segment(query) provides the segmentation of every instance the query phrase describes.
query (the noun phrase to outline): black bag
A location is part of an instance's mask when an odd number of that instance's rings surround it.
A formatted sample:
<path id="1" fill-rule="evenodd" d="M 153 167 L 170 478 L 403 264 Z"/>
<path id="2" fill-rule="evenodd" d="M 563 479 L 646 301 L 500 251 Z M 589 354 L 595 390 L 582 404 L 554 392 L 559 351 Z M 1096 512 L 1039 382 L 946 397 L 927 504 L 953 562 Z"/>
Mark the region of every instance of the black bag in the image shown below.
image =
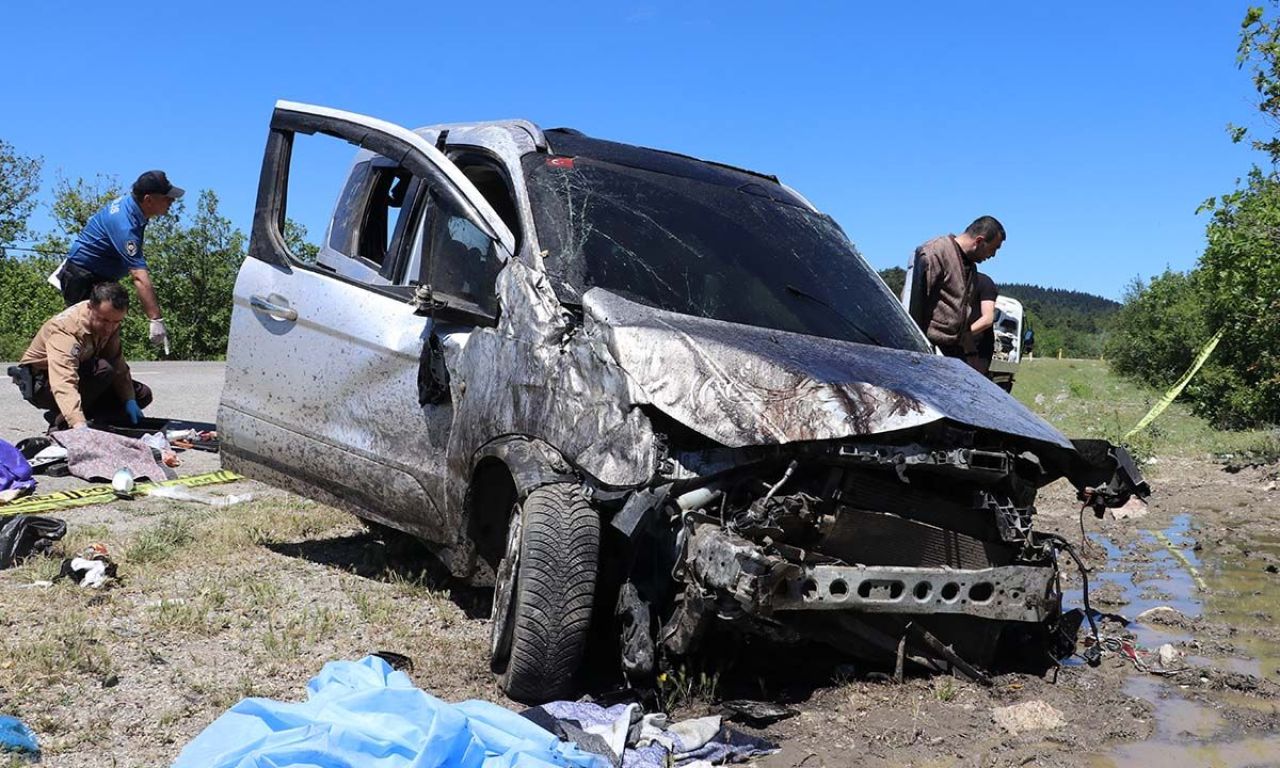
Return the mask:
<path id="1" fill-rule="evenodd" d="M 33 555 L 46 554 L 52 547 L 55 542 L 63 538 L 67 529 L 65 521 L 56 518 L 19 514 L 0 522 L 0 569 L 6 569 Z"/>

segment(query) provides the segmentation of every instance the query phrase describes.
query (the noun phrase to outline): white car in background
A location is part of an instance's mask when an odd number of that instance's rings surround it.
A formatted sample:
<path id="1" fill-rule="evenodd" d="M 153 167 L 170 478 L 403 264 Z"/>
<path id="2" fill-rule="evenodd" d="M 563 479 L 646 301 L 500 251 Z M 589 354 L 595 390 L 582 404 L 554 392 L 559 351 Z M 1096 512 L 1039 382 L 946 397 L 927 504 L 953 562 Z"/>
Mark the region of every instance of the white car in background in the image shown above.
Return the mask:
<path id="1" fill-rule="evenodd" d="M 995 345 L 990 367 L 991 378 L 998 385 L 1007 391 L 1011 390 L 1016 373 L 1023 357 L 1031 352 L 1029 341 L 1025 335 L 1029 328 L 1021 301 L 1005 296 L 998 296 L 996 302 L 996 315 L 994 323 Z"/>

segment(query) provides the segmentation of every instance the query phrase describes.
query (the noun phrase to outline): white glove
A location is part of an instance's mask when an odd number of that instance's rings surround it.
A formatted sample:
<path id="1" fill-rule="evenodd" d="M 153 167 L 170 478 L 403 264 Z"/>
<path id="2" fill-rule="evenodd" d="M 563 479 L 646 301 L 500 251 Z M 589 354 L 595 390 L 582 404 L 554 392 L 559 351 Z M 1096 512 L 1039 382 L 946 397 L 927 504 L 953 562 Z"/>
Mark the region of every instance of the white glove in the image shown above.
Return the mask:
<path id="1" fill-rule="evenodd" d="M 150 320 L 149 337 L 152 344 L 158 347 L 163 346 L 165 356 L 170 354 L 170 347 L 166 329 L 162 317 Z"/>

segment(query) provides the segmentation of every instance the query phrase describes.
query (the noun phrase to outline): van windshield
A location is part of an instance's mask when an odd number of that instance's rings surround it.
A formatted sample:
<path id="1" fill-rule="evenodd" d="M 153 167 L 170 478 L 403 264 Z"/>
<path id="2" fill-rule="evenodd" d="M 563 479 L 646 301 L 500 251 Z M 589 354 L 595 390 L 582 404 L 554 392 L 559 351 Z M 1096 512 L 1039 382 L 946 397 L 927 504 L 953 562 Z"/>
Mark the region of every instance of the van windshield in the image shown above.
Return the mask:
<path id="1" fill-rule="evenodd" d="M 833 221 L 802 206 L 778 184 L 744 175 L 728 184 L 587 158 L 535 154 L 525 157 L 524 170 L 545 265 L 560 300 L 576 305 L 589 287 L 601 287 L 630 300 L 669 311 L 773 329 L 922 352 L 929 349 L 907 314 Z"/>

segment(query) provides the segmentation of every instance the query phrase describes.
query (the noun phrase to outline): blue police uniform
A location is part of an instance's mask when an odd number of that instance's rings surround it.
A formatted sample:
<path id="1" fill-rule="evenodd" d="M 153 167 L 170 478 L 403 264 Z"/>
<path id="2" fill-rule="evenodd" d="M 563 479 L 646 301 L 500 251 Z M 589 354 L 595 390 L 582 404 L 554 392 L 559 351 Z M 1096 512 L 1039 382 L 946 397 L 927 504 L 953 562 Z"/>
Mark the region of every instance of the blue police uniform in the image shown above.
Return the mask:
<path id="1" fill-rule="evenodd" d="M 147 269 L 143 251 L 143 233 L 148 219 L 131 195 L 126 194 L 114 199 L 92 216 L 71 247 L 67 261 L 80 267 L 104 281 L 117 281 L 134 269 Z"/>

